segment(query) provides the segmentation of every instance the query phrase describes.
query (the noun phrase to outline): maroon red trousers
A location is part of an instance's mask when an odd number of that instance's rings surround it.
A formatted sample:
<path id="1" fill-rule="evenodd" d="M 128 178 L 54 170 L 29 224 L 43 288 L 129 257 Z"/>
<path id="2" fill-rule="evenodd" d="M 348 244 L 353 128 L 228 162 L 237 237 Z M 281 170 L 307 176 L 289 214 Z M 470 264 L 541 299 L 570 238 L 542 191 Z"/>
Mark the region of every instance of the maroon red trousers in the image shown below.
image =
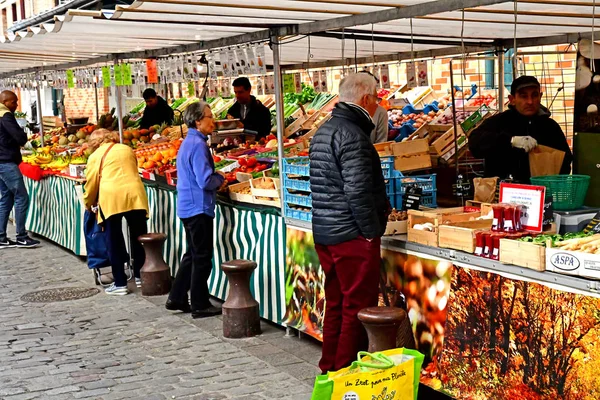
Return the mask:
<path id="1" fill-rule="evenodd" d="M 326 306 L 324 319 L 322 357 L 319 366 L 323 373 L 330 371 L 335 371 L 348 366 L 356 359 L 359 351 L 367 350 L 368 344 L 367 334 L 357 316 L 358 312 L 363 308 L 377 306 L 378 300 L 380 273 L 380 251 L 381 239 L 377 238 L 370 242 L 364 238 L 360 237 L 353 240 L 330 246 L 315 245 L 320 262 L 325 274 L 325 292 Z"/>

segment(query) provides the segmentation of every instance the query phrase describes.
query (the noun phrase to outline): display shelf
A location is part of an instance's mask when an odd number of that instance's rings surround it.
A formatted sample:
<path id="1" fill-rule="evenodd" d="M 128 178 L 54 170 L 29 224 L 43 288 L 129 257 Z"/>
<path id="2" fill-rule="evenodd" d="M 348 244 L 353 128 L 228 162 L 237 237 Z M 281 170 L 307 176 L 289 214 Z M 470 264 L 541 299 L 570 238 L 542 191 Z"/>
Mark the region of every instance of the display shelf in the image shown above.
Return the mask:
<path id="1" fill-rule="evenodd" d="M 422 254 L 428 256 L 432 256 L 449 261 L 462 267 L 480 269 L 491 272 L 511 275 L 543 284 L 547 284 L 561 287 L 568 290 L 582 292 L 595 297 L 600 297 L 600 281 L 595 281 L 579 277 L 560 274 L 546 271 L 542 272 L 522 267 L 504 264 L 497 261 L 475 256 L 471 254 L 459 251 L 428 246 L 406 241 L 406 234 L 393 237 L 382 237 L 382 247 L 390 250 L 404 252 L 408 251 Z"/>

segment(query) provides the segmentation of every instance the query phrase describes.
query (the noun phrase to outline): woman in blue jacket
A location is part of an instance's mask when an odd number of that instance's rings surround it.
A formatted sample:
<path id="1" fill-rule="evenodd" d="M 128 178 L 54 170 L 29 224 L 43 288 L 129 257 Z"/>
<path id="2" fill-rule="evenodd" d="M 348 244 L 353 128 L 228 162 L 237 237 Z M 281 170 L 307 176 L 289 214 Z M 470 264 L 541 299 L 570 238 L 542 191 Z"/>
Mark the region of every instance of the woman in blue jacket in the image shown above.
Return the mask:
<path id="1" fill-rule="evenodd" d="M 214 162 L 207 143 L 208 137 L 215 130 L 215 121 L 210 107 L 206 102 L 200 101 L 189 106 L 184 113 L 184 121 L 189 128 L 188 133 L 180 148 L 177 158 L 178 179 L 177 184 L 177 213 L 183 224 L 186 232 L 187 250 L 183 257 L 166 305 L 167 309 L 191 312 L 193 318 L 202 318 L 220 314 L 222 310 L 211 303 L 209 297 L 208 282 L 212 269 L 213 247 L 213 222 L 215 215 L 216 191 L 226 184 L 224 174 L 215 171 Z M 188 290 L 190 294 L 190 304 L 188 300 Z"/>

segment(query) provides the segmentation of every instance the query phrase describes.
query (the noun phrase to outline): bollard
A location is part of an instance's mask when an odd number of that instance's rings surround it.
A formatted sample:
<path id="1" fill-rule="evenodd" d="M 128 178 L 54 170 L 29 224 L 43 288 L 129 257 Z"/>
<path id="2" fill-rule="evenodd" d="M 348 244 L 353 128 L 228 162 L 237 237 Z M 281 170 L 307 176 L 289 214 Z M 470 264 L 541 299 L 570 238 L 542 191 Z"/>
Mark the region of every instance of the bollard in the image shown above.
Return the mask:
<path id="1" fill-rule="evenodd" d="M 409 320 L 406 312 L 402 309 L 394 307 L 369 307 L 361 310 L 358 314 L 358 319 L 361 321 L 367 332 L 369 342 L 368 351 L 373 352 L 382 351 L 399 347 L 413 347 L 406 345 L 397 343 L 397 339 L 399 328 L 403 322 Z"/>
<path id="2" fill-rule="evenodd" d="M 147 296 L 155 296 L 168 294 L 171 288 L 171 273 L 168 266 L 163 259 L 162 252 L 163 245 L 167 237 L 165 233 L 150 233 L 141 236 L 138 238 L 144 249 L 146 256 L 145 262 L 141 270 L 142 290 L 142 295 Z"/>
<path id="3" fill-rule="evenodd" d="M 222 306 L 223 326 L 223 335 L 227 338 L 241 338 L 252 337 L 261 333 L 259 309 L 259 304 L 253 297 L 250 291 L 250 277 L 257 266 L 255 262 L 244 260 L 235 260 L 226 262 L 221 265 L 221 270 L 226 274 L 229 284 L 229 292 L 226 301 Z"/>

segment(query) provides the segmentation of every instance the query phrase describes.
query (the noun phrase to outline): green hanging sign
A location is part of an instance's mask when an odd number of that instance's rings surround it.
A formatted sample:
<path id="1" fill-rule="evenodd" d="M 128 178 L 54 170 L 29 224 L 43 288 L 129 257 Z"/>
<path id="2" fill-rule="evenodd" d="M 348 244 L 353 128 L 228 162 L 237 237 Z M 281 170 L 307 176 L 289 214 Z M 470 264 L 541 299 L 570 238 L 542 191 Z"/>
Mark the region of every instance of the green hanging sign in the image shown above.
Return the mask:
<path id="1" fill-rule="evenodd" d="M 283 77 L 283 92 L 286 93 L 295 93 L 295 86 L 294 75 L 292 74 L 284 74 Z"/>
<path id="2" fill-rule="evenodd" d="M 118 64 L 114 66 L 114 70 L 115 84 L 117 86 L 123 86 L 123 64 Z"/>
<path id="3" fill-rule="evenodd" d="M 72 70 L 68 70 L 66 71 L 67 83 L 67 87 L 70 89 L 74 88 L 75 86 L 74 71 Z"/>
<path id="4" fill-rule="evenodd" d="M 133 83 L 132 79 L 132 75 L 131 64 L 126 63 L 128 64 L 122 64 L 122 71 L 123 85 L 126 86 L 131 86 Z"/>
<path id="5" fill-rule="evenodd" d="M 102 73 L 103 87 L 111 87 L 112 84 L 111 79 L 111 73 L 110 66 L 103 66 L 102 69 Z"/>

